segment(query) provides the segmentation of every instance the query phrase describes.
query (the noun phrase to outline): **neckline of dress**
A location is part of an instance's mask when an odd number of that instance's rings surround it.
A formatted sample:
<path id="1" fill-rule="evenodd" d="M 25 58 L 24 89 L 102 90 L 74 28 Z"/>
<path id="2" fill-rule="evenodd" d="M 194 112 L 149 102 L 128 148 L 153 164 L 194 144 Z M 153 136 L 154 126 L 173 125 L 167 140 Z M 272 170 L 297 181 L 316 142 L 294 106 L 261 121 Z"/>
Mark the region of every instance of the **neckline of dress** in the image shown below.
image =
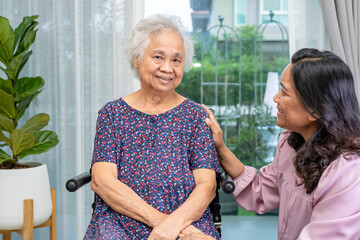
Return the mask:
<path id="1" fill-rule="evenodd" d="M 141 111 L 135 108 L 130 105 L 122 98 L 120 98 L 120 101 L 127 107 L 134 112 L 140 115 L 142 115 L 150 117 L 166 115 L 174 111 L 179 108 L 184 104 L 190 100 L 187 98 L 184 99 L 181 103 L 170 109 L 162 113 L 158 114 L 149 114 Z"/>

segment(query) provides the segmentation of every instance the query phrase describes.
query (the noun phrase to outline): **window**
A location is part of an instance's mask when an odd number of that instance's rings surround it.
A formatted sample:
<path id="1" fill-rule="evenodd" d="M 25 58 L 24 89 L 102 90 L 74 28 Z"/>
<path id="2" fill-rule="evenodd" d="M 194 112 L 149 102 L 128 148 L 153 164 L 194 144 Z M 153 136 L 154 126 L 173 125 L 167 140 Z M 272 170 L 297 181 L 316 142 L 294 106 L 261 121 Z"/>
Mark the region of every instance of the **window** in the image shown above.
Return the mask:
<path id="1" fill-rule="evenodd" d="M 275 14 L 274 15 L 273 19 L 278 21 L 285 25 L 288 25 L 288 19 L 287 4 L 287 0 L 261 0 L 260 3 L 260 17 L 261 17 L 260 21 L 268 20 L 270 11 L 271 11 Z"/>
<path id="2" fill-rule="evenodd" d="M 236 18 L 236 24 L 234 25 L 241 25 L 246 24 L 246 20 L 247 4 L 247 0 L 236 0 L 236 5 L 235 10 L 236 10 L 235 14 Z"/>

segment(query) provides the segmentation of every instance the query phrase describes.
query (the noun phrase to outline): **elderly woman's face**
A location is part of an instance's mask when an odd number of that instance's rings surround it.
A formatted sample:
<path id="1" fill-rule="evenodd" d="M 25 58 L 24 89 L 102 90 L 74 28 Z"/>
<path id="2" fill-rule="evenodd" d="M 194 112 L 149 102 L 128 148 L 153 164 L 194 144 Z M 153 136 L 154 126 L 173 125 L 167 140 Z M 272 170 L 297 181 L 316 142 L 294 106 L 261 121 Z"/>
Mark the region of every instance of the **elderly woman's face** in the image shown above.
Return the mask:
<path id="1" fill-rule="evenodd" d="M 168 31 L 163 31 L 151 37 L 149 45 L 145 51 L 142 60 L 138 64 L 135 60 L 133 65 L 138 69 L 141 83 L 141 88 L 146 91 L 152 91 L 165 92 L 174 91 L 176 87 L 180 84 L 182 79 L 184 68 L 185 54 L 183 42 L 177 33 L 167 30 Z"/>
<path id="2" fill-rule="evenodd" d="M 291 71 L 292 65 L 288 65 L 285 69 L 281 77 L 281 90 L 275 95 L 273 99 L 277 104 L 278 111 L 277 116 L 277 125 L 281 127 L 301 134 L 306 141 L 317 129 L 317 124 L 316 119 L 309 114 L 304 108 L 300 101 L 299 97 L 296 93 L 292 80 L 291 75 Z"/>

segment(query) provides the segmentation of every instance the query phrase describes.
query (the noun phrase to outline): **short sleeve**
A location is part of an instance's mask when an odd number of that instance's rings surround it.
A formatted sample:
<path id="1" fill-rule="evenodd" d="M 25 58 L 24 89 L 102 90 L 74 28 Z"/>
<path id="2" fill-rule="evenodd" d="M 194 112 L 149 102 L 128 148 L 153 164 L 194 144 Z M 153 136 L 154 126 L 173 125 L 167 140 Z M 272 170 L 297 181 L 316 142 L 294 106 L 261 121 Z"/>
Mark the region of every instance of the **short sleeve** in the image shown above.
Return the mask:
<path id="1" fill-rule="evenodd" d="M 214 142 L 212 136 L 210 128 L 206 125 L 205 120 L 206 115 L 205 110 L 201 109 L 202 110 L 197 110 L 197 115 L 195 121 L 195 126 L 191 141 L 190 154 L 190 169 L 192 170 L 202 168 L 212 169 L 217 172 L 221 172 L 219 161 Z"/>
<path id="2" fill-rule="evenodd" d="M 110 110 L 108 105 L 99 110 L 97 122 L 96 127 L 96 133 L 94 141 L 94 146 L 92 164 L 96 162 L 106 162 L 117 163 L 117 149 L 120 146 L 117 146 L 114 127 L 113 128 L 114 122 L 111 116 Z"/>

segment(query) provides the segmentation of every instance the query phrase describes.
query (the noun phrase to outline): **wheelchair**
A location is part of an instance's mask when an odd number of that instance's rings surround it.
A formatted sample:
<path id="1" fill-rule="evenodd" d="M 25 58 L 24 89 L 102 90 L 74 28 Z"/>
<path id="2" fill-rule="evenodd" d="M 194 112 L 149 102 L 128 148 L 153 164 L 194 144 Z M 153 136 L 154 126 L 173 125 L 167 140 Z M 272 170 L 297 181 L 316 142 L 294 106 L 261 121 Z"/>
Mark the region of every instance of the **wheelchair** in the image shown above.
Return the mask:
<path id="1" fill-rule="evenodd" d="M 228 174 L 224 173 L 218 173 L 216 178 L 217 182 L 216 195 L 212 201 L 209 206 L 213 219 L 216 228 L 221 238 L 221 228 L 222 222 L 220 208 L 221 210 L 219 195 L 219 189 L 221 188 L 224 193 L 229 194 L 233 193 L 235 189 L 235 185 L 231 178 Z M 85 172 L 81 174 L 69 179 L 65 184 L 66 188 L 69 192 L 74 192 L 86 184 L 91 182 L 91 172 Z M 92 205 L 93 211 L 95 207 L 95 198 Z"/>

